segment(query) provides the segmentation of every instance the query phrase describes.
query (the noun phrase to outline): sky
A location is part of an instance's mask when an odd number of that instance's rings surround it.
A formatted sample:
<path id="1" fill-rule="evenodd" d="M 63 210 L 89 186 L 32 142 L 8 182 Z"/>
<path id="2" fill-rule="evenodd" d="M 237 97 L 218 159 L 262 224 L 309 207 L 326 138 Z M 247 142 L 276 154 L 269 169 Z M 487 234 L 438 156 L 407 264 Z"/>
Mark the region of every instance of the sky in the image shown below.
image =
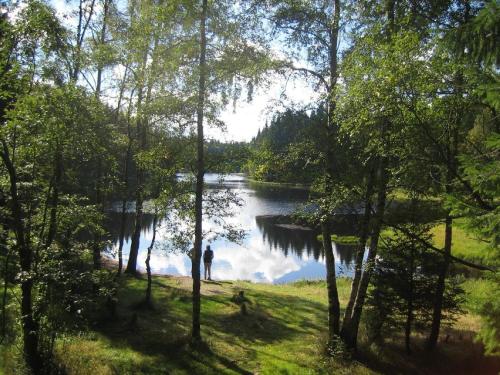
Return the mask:
<path id="1" fill-rule="evenodd" d="M 318 94 L 304 78 L 298 77 L 291 79 L 281 76 L 276 76 L 271 78 L 264 87 L 256 88 L 251 102 L 247 102 L 244 98 L 238 101 L 234 107 L 232 103 L 222 111 L 220 117 L 226 124 L 226 129 L 223 133 L 220 129 L 208 128 L 206 132 L 207 137 L 217 139 L 221 141 L 250 141 L 265 125 L 266 121 L 270 121 L 276 112 L 289 108 L 299 109 L 317 100 Z M 50 4 L 54 7 L 59 18 L 68 26 L 75 26 L 76 18 L 67 16 L 76 9 L 77 1 L 59 0 L 49 0 Z M 113 70 L 112 74 L 121 70 Z"/>
<path id="2" fill-rule="evenodd" d="M 312 102 L 318 95 L 308 84 L 304 79 L 296 79 L 290 82 L 285 85 L 285 78 L 274 78 L 269 87 L 257 89 L 252 102 L 249 103 L 244 100 L 238 101 L 235 108 L 231 105 L 222 112 L 221 117 L 226 124 L 227 128 L 226 134 L 222 134 L 214 130 L 209 131 L 209 135 L 213 135 L 219 139 L 226 141 L 249 141 L 257 134 L 258 130 L 265 126 L 266 120 L 270 121 L 276 111 L 281 111 L 288 107 L 299 108 L 306 106 Z M 286 93 L 286 98 L 281 94 Z"/>

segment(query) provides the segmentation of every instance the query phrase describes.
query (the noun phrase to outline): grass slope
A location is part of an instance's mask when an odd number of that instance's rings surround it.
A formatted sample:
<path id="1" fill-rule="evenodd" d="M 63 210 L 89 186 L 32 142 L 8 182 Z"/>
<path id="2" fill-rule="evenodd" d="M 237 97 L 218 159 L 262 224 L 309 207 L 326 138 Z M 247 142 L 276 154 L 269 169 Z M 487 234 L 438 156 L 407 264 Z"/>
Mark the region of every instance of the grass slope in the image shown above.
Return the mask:
<path id="1" fill-rule="evenodd" d="M 452 236 L 452 252 L 455 256 L 466 259 L 487 262 L 488 258 L 492 255 L 487 243 L 481 241 L 475 238 L 463 228 L 463 221 L 459 219 L 454 221 Z M 444 222 L 433 227 L 431 231 L 434 237 L 434 242 L 438 247 L 442 248 L 444 247 L 445 227 Z"/>
<path id="2" fill-rule="evenodd" d="M 67 374 L 91 375 L 110 374 L 310 374 L 321 373 L 356 374 L 391 373 L 418 373 L 422 370 L 438 373 L 461 370 L 465 361 L 477 373 L 487 374 L 500 369 L 497 362 L 484 359 L 479 348 L 468 339 L 458 340 L 459 334 L 468 335 L 476 320 L 469 316 L 467 322 L 473 322 L 463 330 L 450 330 L 452 338 L 433 356 L 418 352 L 410 358 L 403 354 L 403 349 L 394 343 L 389 343 L 388 348 L 375 353 L 363 348 L 359 360 L 346 363 L 325 360 L 321 355 L 327 320 L 326 287 L 324 282 L 300 282 L 282 285 L 255 284 L 247 282 L 202 282 L 202 332 L 205 342 L 204 346 L 194 349 L 188 345 L 190 328 L 191 306 L 190 295 L 191 279 L 184 277 L 164 277 L 156 276 L 153 287 L 155 310 L 146 310 L 138 307 L 143 297 L 146 280 L 123 276 L 116 319 L 108 317 L 92 329 L 91 333 L 79 337 L 69 336 L 59 341 L 56 350 L 57 361 Z M 231 302 L 231 296 L 242 290 L 249 300 L 248 315 L 241 315 L 239 306 Z M 341 278 L 338 281 L 340 301 L 345 306 L 350 288 L 350 280 Z M 131 324 L 133 314 L 137 314 L 137 324 Z"/>
<path id="3" fill-rule="evenodd" d="M 355 245 L 359 244 L 360 241 L 358 236 L 350 235 L 342 235 L 332 234 L 331 237 L 331 241 L 337 244 L 344 245 Z M 321 234 L 317 236 L 318 241 L 322 241 L 323 240 L 323 236 Z"/>

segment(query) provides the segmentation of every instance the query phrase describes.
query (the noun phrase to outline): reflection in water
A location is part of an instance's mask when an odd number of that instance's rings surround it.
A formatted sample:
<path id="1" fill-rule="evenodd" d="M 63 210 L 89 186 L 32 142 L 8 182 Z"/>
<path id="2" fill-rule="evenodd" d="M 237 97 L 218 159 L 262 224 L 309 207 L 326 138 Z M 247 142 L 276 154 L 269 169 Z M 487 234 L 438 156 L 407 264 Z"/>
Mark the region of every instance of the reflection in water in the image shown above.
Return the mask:
<path id="1" fill-rule="evenodd" d="M 274 217 L 262 216 L 257 216 L 256 221 L 257 225 L 262 234 L 263 241 L 268 243 L 271 250 L 281 250 L 287 257 L 290 252 L 301 258 L 303 258 L 305 254 L 308 258 L 313 258 L 317 261 L 321 258 L 323 258 L 323 253 L 321 243 L 316 239 L 317 233 L 311 229 L 307 230 L 295 229 L 290 229 L 277 223 Z"/>
<path id="2" fill-rule="evenodd" d="M 299 204 L 306 202 L 309 197 L 309 194 L 308 190 L 298 188 L 276 187 L 269 187 L 265 185 L 257 183 L 250 183 L 249 186 L 255 193 L 255 197 L 256 196 L 262 199 L 266 199 L 278 201 L 282 201 L 285 200 L 291 202 L 295 202 Z"/>
<path id="3" fill-rule="evenodd" d="M 280 283 L 294 281 L 300 279 L 313 279 L 324 278 L 326 274 L 322 245 L 317 239 L 317 232 L 311 229 L 307 230 L 280 224 L 282 220 L 277 220 L 277 215 L 289 215 L 299 206 L 307 202 L 308 194 L 307 190 L 271 187 L 258 184 L 249 184 L 242 175 L 230 175 L 219 185 L 217 175 L 207 174 L 207 184 L 209 189 L 229 188 L 238 194 L 244 203 L 229 220 L 246 231 L 247 235 L 242 244 L 235 244 L 223 239 L 216 239 L 209 242 L 215 253 L 212 274 L 215 279 L 241 279 L 259 282 L 269 282 Z M 190 275 L 191 267 L 190 259 L 184 254 L 167 253 L 165 244 L 169 241 L 167 234 L 161 223 L 156 237 L 158 245 L 153 252 L 151 262 L 153 272 L 163 274 Z M 337 245 L 335 251 L 337 274 L 348 276 L 352 274 L 352 265 L 355 255 L 353 246 Z M 144 264 L 147 248 L 152 236 L 151 230 L 153 215 L 145 213 L 143 217 L 143 230 L 141 235 L 138 262 L 139 268 Z M 120 226 L 120 214 L 115 211 L 108 214 L 108 227 L 112 242 L 111 256 L 116 256 Z M 128 214 L 125 229 L 124 262 L 128 261 L 128 254 L 134 223 L 132 209 Z M 352 233 L 355 226 L 351 216 L 350 220 L 340 220 L 335 226 L 337 232 L 343 234 Z M 216 227 L 213 221 L 207 220 L 202 225 L 207 229 Z"/>
<path id="4" fill-rule="evenodd" d="M 120 228 L 121 222 L 121 213 L 116 211 L 111 211 L 107 213 L 107 223 L 106 221 L 107 228 L 112 237 L 111 239 L 113 243 L 118 243 L 119 239 Z M 126 217 L 124 235 L 124 242 L 128 243 L 130 240 L 134 230 L 134 212 L 126 212 Z M 142 231 L 145 232 L 152 230 L 152 226 L 154 215 L 149 213 L 143 213 L 142 224 Z M 142 241 L 142 235 L 141 238 Z"/>
<path id="5" fill-rule="evenodd" d="M 306 227 L 290 229 L 289 226 L 276 223 L 276 218 L 271 216 L 257 216 L 256 223 L 262 234 L 263 240 L 269 244 L 271 250 L 280 250 L 287 256 L 291 253 L 301 258 L 312 258 L 318 261 L 323 261 L 324 257 L 324 251 L 321 243 L 317 238 L 319 232 Z M 347 245 L 335 244 L 335 256 L 338 261 L 348 269 L 350 269 L 355 257 L 355 246 Z"/>

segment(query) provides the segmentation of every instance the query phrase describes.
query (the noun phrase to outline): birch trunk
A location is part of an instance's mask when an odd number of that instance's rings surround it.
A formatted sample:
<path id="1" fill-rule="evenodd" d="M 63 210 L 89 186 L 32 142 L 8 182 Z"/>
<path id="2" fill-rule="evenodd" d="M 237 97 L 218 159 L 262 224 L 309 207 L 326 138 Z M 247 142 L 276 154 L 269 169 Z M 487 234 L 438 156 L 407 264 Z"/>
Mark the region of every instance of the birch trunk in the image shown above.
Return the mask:
<path id="1" fill-rule="evenodd" d="M 202 223 L 203 215 L 202 211 L 205 167 L 204 162 L 204 131 L 203 127 L 205 98 L 206 92 L 206 76 L 207 72 L 206 59 L 206 49 L 207 45 L 206 34 L 206 24 L 208 4 L 207 0 L 203 0 L 200 24 L 200 46 L 199 69 L 198 99 L 197 108 L 197 167 L 195 199 L 195 235 L 193 255 L 192 260 L 193 297 L 192 310 L 192 338 L 193 342 L 197 342 L 201 341 L 200 319 L 201 305 L 201 297 L 200 290 L 201 286 L 200 275 L 200 267 L 202 247 Z"/>

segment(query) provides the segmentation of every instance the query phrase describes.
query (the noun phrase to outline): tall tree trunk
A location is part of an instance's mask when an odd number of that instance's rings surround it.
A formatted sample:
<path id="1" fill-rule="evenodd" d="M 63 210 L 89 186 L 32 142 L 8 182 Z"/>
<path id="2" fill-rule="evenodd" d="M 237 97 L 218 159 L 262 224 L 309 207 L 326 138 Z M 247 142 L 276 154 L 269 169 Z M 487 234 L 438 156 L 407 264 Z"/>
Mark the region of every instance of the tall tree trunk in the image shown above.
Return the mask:
<path id="1" fill-rule="evenodd" d="M 362 311 L 366 297 L 368 287 L 374 268 L 378 247 L 378 243 L 384 215 L 387 191 L 388 174 L 385 157 L 379 157 L 377 192 L 377 203 L 368 255 L 364 271 L 361 276 L 350 320 L 347 325 L 342 327 L 343 331 L 343 339 L 347 346 L 355 350 L 357 347 L 357 339 Z M 387 36 L 389 41 L 395 28 L 395 0 L 385 0 L 384 7 L 385 7 L 387 27 Z M 387 144 L 385 138 L 385 128 L 386 124 L 382 124 L 381 138 L 383 141 L 386 148 Z"/>
<path id="2" fill-rule="evenodd" d="M 362 311 L 364 304 L 368 287 L 375 265 L 376 257 L 378 249 L 378 244 L 385 210 L 387 182 L 388 178 L 384 158 L 380 158 L 378 171 L 377 202 L 376 211 L 374 215 L 374 221 L 369 250 L 365 268 L 360 280 L 355 302 L 353 308 L 351 319 L 349 325 L 343 328 L 345 333 L 344 340 L 348 347 L 356 350 L 357 342 L 357 338 Z"/>
<path id="3" fill-rule="evenodd" d="M 57 215 L 59 200 L 59 190 L 62 178 L 63 167 L 62 154 L 61 146 L 58 140 L 56 147 L 54 162 L 54 166 L 52 192 L 50 201 L 50 205 L 49 226 L 47 235 L 46 246 L 47 248 L 51 246 L 52 243 L 55 238 L 57 231 Z"/>
<path id="4" fill-rule="evenodd" d="M 104 204 L 102 194 L 102 161 L 99 157 L 98 163 L 97 170 L 95 194 L 96 205 L 102 216 L 104 213 Z M 101 269 L 101 236 L 97 230 L 94 237 L 92 248 L 93 252 L 93 263 L 95 271 Z"/>
<path id="5" fill-rule="evenodd" d="M 445 219 L 445 234 L 444 257 L 440 273 L 438 279 L 435 293 L 435 297 L 433 309 L 432 321 L 430 333 L 427 343 L 427 350 L 432 351 L 436 346 L 439 335 L 442 315 L 443 300 L 445 288 L 445 283 L 451 259 L 452 235 L 452 218 L 449 213 L 448 213 Z"/>
<path id="6" fill-rule="evenodd" d="M 428 351 L 434 350 L 437 344 L 441 324 L 444 293 L 446 285 L 446 279 L 451 261 L 452 239 L 452 230 L 453 220 L 450 212 L 448 210 L 445 220 L 445 233 L 444 256 L 442 267 L 439 274 L 436 288 L 431 328 L 426 347 Z M 463 109 L 454 112 L 454 120 L 450 127 L 447 140 L 446 149 L 446 164 L 447 170 L 446 174 L 445 191 L 447 195 L 453 194 L 453 185 L 454 177 L 459 176 L 457 156 L 458 152 L 458 129 L 462 120 Z M 457 90 L 457 96 L 463 96 L 463 72 L 459 69 L 454 78 L 454 83 Z M 469 10 L 466 6 L 464 19 L 468 19 L 468 15 Z"/>
<path id="7" fill-rule="evenodd" d="M 411 245 L 411 250 L 409 262 L 408 273 L 408 287 L 407 310 L 407 314 L 405 326 L 405 345 L 407 354 L 410 355 L 411 351 L 410 343 L 413 318 L 413 314 L 414 282 L 414 262 L 415 252 L 413 242 Z"/>
<path id="8" fill-rule="evenodd" d="M 111 0 L 104 0 L 103 9 L 103 18 L 102 25 L 99 37 L 99 42 L 101 47 L 105 45 L 106 39 L 106 33 L 108 17 L 109 9 L 109 4 Z M 98 64 L 97 71 L 96 86 L 95 93 L 97 98 L 99 98 L 101 93 L 102 76 L 103 68 L 102 64 L 100 61 Z"/>
<path id="9" fill-rule="evenodd" d="M 151 291 L 152 287 L 152 277 L 150 263 L 151 253 L 155 243 L 157 226 L 158 218 L 158 213 L 155 209 L 155 212 L 153 222 L 153 236 L 149 248 L 148 246 L 146 261 L 145 261 L 147 273 L 147 286 L 145 298 L 145 305 L 151 307 L 152 305 Z"/>
<path id="10" fill-rule="evenodd" d="M 12 214 L 12 228 L 15 234 L 21 270 L 27 277 L 23 278 L 21 282 L 21 322 L 23 334 L 23 351 L 26 362 L 34 374 L 39 374 L 42 364 L 38 348 L 39 334 L 39 328 L 33 316 L 32 301 L 32 295 L 33 281 L 31 277 L 33 252 L 26 235 L 24 226 L 25 220 L 19 197 L 17 187 L 18 181 L 15 167 L 10 157 L 7 143 L 2 139 L 2 145 L 3 149 L 0 155 L 8 172 L 11 200 L 10 207 Z"/>
<path id="11" fill-rule="evenodd" d="M 364 201 L 364 213 L 360 225 L 360 238 L 355 260 L 355 270 L 351 288 L 350 296 L 345 310 L 342 324 L 341 337 L 344 337 L 346 333 L 345 331 L 350 323 L 352 312 L 359 286 L 360 279 L 361 279 L 364 255 L 369 234 L 372 205 L 372 198 L 374 187 L 374 168 L 372 167 L 369 174 L 366 187 Z"/>
<path id="12" fill-rule="evenodd" d="M 122 201 L 121 213 L 120 218 L 120 231 L 119 236 L 118 259 L 118 265 L 117 276 L 121 275 L 123 268 L 123 250 L 124 238 L 127 216 L 126 218 L 126 213 L 127 201 L 125 197 Z"/>
<path id="13" fill-rule="evenodd" d="M 334 13 L 330 28 L 329 53 L 329 66 L 330 80 L 328 90 L 328 115 L 326 127 L 327 136 L 330 142 L 326 151 L 326 181 L 325 194 L 328 198 L 332 193 L 334 184 L 338 176 L 338 164 L 335 157 L 334 150 L 334 146 L 337 142 L 338 127 L 334 119 L 336 105 L 335 92 L 338 76 L 337 67 L 338 55 L 338 39 L 340 16 L 340 0 L 334 0 Z M 335 338 L 339 335 L 340 311 L 340 306 L 336 282 L 335 261 L 332 245 L 330 228 L 327 220 L 323 220 L 321 224 L 326 265 L 326 275 L 328 302 L 328 325 L 329 333 L 328 346 L 333 345 Z M 328 217 L 333 213 L 325 211 L 325 215 Z"/>
<path id="14" fill-rule="evenodd" d="M 73 52 L 73 67 L 70 75 L 71 81 L 77 82 L 80 71 L 80 64 L 81 44 L 80 42 L 81 38 L 82 30 L 84 22 L 84 0 L 79 0 L 78 20 L 76 38 L 76 44 L 75 49 Z"/>
<path id="15" fill-rule="evenodd" d="M 325 253 L 326 267 L 326 275 L 328 295 L 328 316 L 329 338 L 329 345 L 333 344 L 335 339 L 339 334 L 340 306 L 336 281 L 336 277 L 335 262 L 331 238 L 330 231 L 328 227 L 328 223 L 322 223 L 321 227 L 323 239 L 323 245 Z"/>
<path id="16" fill-rule="evenodd" d="M 39 326 L 33 316 L 32 299 L 33 281 L 31 278 L 28 280 L 21 281 L 21 290 L 22 294 L 21 299 L 21 311 L 22 319 L 21 317 L 23 332 L 23 350 L 26 362 L 35 375 L 39 373 L 42 365 L 41 359 L 38 347 L 39 337 Z M 31 265 L 25 264 L 24 269 L 31 269 Z"/>
<path id="17" fill-rule="evenodd" d="M 96 184 L 96 204 L 98 207 L 101 214 L 104 214 L 104 203 L 102 195 L 102 159 L 99 157 L 98 162 Z M 97 232 L 94 236 L 93 251 L 93 257 L 94 269 L 100 269 L 101 265 L 101 235 Z M 103 18 L 102 25 L 99 37 L 99 42 L 101 46 L 104 46 L 106 33 L 107 21 L 110 0 L 104 0 L 103 9 Z M 95 93 L 96 98 L 100 100 L 103 67 L 100 61 L 97 68 L 97 73 Z"/>
<path id="18" fill-rule="evenodd" d="M 144 173 L 143 169 L 140 165 L 136 165 L 136 180 L 135 203 L 135 219 L 134 230 L 132 234 L 129 256 L 125 273 L 136 274 L 138 252 L 140 241 L 140 235 L 142 227 L 143 209 L 143 202 L 144 198 L 143 191 Z M 139 86 L 137 98 L 136 131 L 136 135 L 138 146 L 138 153 L 145 149 L 145 132 L 142 114 L 142 110 L 144 91 L 144 79 L 142 76 Z M 142 65 L 142 75 L 145 74 L 147 59 L 149 47 L 148 47 L 144 54 Z"/>
<path id="19" fill-rule="evenodd" d="M 88 13 L 88 17 L 85 16 L 86 11 L 85 8 L 85 0 L 79 0 L 78 22 L 77 27 L 76 43 L 75 50 L 73 54 L 73 60 L 74 65 L 71 74 L 71 80 L 76 83 L 78 80 L 79 75 L 81 71 L 81 56 L 83 44 L 85 37 L 87 31 L 90 24 L 91 19 L 94 13 L 95 4 L 96 0 L 92 0 L 90 4 Z"/>
<path id="20" fill-rule="evenodd" d="M 118 251 L 118 267 L 117 274 L 120 275 L 122 271 L 123 267 L 123 250 L 125 231 L 127 218 L 128 184 L 128 170 L 129 170 L 128 166 L 131 150 L 131 142 L 129 139 L 129 144 L 127 148 L 126 157 L 125 155 L 124 178 L 125 184 L 122 202 L 120 220 L 119 244 Z"/>
<path id="21" fill-rule="evenodd" d="M 136 274 L 137 270 L 137 262 L 140 240 L 140 235 L 142 227 L 143 209 L 143 202 L 144 198 L 143 191 L 143 182 L 144 172 L 142 166 L 136 165 L 136 180 L 135 203 L 135 219 L 134 230 L 132 235 L 129 256 L 129 257 L 125 273 Z M 142 120 L 140 112 L 143 96 L 143 88 L 140 88 L 138 93 L 137 116 L 137 137 L 142 139 Z"/>
<path id="22" fill-rule="evenodd" d="M 144 188 L 145 172 L 142 166 L 137 165 L 137 171 L 136 204 L 135 227 L 133 232 L 128 262 L 126 272 L 128 273 L 135 274 L 140 240 L 140 234 L 142 227 L 144 192 Z M 137 113 L 138 118 L 137 127 L 137 139 L 139 146 L 139 152 L 145 151 L 147 147 L 148 121 L 148 117 L 141 114 L 142 106 L 142 99 L 144 86 L 141 82 L 141 87 L 139 91 Z M 146 83 L 146 88 L 145 105 L 149 104 L 151 99 L 153 80 L 153 76 L 151 73 Z M 151 71 L 154 71 L 157 61 L 156 53 L 159 41 L 155 34 L 152 54 Z M 143 62 L 143 75 L 145 75 L 149 50 L 149 45 L 145 52 Z"/>
<path id="23" fill-rule="evenodd" d="M 128 170 L 129 170 L 128 166 L 131 150 L 131 142 L 129 139 L 129 144 L 127 148 L 126 157 L 125 155 L 124 178 L 125 184 L 122 202 L 120 220 L 119 244 L 118 251 L 118 267 L 117 274 L 120 275 L 122 271 L 123 267 L 123 250 L 125 231 L 127 218 L 128 184 Z"/>
<path id="24" fill-rule="evenodd" d="M 193 297 L 192 310 L 192 339 L 195 343 L 201 341 L 200 319 L 201 305 L 201 298 L 200 289 L 201 285 L 200 278 L 200 267 L 202 248 L 202 224 L 203 214 L 202 210 L 203 202 L 204 178 L 205 169 L 204 160 L 204 131 L 203 127 L 205 98 L 206 94 L 206 76 L 207 72 L 206 57 L 207 40 L 206 39 L 206 25 L 208 5 L 208 0 L 202 0 L 202 9 L 200 23 L 200 45 L 199 68 L 198 102 L 197 105 L 197 167 L 195 199 L 195 236 L 192 260 Z"/>
<path id="25" fill-rule="evenodd" d="M 130 96 L 126 119 L 127 123 L 127 131 L 128 143 L 124 161 L 123 181 L 124 185 L 122 195 L 122 202 L 120 218 L 119 246 L 118 249 L 118 265 L 117 276 L 121 275 L 123 267 L 123 247 L 127 217 L 126 212 L 129 190 L 129 164 L 132 148 L 132 138 L 130 122 L 131 118 L 133 95 L 133 91 Z M 127 66 L 120 90 L 118 105 L 116 111 L 116 118 L 118 119 L 125 84 L 128 70 L 128 64 Z"/>

